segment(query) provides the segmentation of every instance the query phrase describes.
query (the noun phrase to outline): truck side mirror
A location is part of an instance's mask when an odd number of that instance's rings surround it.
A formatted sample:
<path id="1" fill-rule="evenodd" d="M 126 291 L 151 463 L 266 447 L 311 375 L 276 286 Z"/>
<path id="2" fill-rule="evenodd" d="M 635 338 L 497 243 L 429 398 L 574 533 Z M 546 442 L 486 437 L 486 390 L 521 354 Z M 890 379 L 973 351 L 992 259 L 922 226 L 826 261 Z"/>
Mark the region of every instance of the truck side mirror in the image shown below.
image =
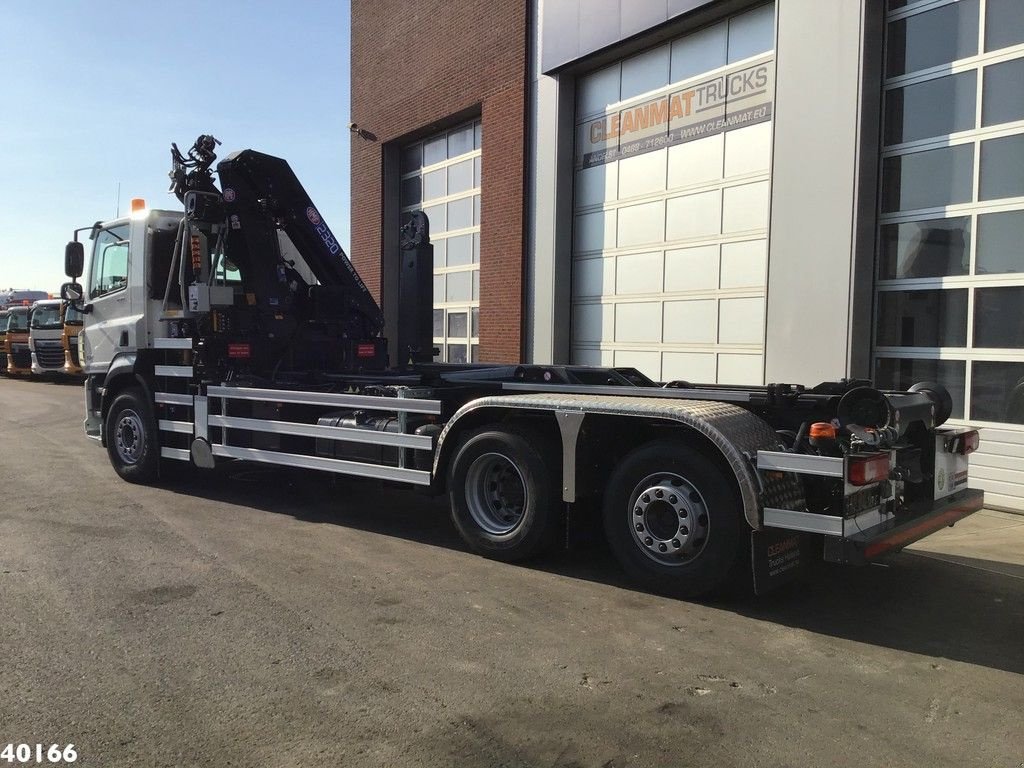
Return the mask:
<path id="1" fill-rule="evenodd" d="M 77 241 L 72 241 L 67 243 L 65 250 L 65 271 L 66 275 L 74 280 L 82 275 L 84 266 L 84 249 L 83 244 Z"/>
<path id="2" fill-rule="evenodd" d="M 63 300 L 72 304 L 73 305 L 82 298 L 82 287 L 74 281 L 70 283 L 64 283 L 61 287 L 60 295 Z"/>

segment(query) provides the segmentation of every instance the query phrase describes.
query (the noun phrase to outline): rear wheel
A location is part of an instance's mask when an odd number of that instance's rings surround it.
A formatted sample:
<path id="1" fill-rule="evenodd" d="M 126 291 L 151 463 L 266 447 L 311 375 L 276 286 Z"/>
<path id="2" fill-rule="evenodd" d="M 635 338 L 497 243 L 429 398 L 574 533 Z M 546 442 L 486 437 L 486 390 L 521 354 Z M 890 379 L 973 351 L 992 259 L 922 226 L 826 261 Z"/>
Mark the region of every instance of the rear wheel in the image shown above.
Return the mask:
<path id="1" fill-rule="evenodd" d="M 512 432 L 498 426 L 488 426 L 470 433 L 461 441 L 451 465 L 449 484 L 452 519 L 462 538 L 473 551 L 490 558 L 511 562 L 533 557 L 551 546 L 557 540 L 560 516 L 559 474 L 551 468 L 558 465 L 546 439 L 540 434 L 526 428 Z"/>
<path id="2" fill-rule="evenodd" d="M 724 587 L 742 561 L 745 527 L 739 498 L 725 474 L 717 465 L 698 451 L 678 441 L 660 440 L 642 446 L 629 454 L 612 474 L 604 495 L 604 525 L 609 544 L 625 571 L 635 580 L 652 591 L 682 597 L 696 597 L 714 592 Z"/>
<path id="3" fill-rule="evenodd" d="M 156 421 L 141 389 L 132 387 L 118 395 L 109 409 L 105 424 L 106 446 L 110 460 L 117 474 L 125 480 L 135 483 L 150 483 L 157 479 L 159 468 L 159 446 Z"/>

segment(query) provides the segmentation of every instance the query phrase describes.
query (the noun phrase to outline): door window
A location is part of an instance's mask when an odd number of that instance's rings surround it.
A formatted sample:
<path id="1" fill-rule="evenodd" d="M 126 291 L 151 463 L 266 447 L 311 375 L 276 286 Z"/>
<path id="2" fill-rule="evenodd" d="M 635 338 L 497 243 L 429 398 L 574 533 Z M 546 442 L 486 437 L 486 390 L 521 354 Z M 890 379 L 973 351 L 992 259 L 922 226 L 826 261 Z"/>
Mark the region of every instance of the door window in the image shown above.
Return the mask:
<path id="1" fill-rule="evenodd" d="M 95 237 L 90 275 L 90 297 L 94 299 L 111 292 L 125 288 L 127 284 L 128 266 L 128 227 L 124 225 L 100 231 Z"/>

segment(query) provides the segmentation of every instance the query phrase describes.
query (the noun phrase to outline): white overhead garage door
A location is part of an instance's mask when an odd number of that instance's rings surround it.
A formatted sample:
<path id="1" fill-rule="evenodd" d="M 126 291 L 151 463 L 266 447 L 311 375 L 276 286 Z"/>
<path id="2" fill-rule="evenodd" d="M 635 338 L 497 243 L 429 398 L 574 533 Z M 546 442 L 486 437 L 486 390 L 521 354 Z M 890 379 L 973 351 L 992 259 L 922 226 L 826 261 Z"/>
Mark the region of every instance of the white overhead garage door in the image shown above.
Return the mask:
<path id="1" fill-rule="evenodd" d="M 893 4 L 887 22 L 884 140 L 876 297 L 875 378 L 880 385 L 902 389 L 920 380 L 937 380 L 949 389 L 954 399 L 953 421 L 983 426 L 981 449 L 971 458 L 971 485 L 985 490 L 987 505 L 1024 512 L 1024 275 L 1024 4 L 1020 0 L 922 0 Z"/>
<path id="2" fill-rule="evenodd" d="M 757 384 L 763 382 L 763 365 L 772 101 L 774 90 L 774 4 L 766 4 L 581 78 L 578 86 L 573 261 L 572 358 L 578 364 L 634 366 L 655 380 Z"/>

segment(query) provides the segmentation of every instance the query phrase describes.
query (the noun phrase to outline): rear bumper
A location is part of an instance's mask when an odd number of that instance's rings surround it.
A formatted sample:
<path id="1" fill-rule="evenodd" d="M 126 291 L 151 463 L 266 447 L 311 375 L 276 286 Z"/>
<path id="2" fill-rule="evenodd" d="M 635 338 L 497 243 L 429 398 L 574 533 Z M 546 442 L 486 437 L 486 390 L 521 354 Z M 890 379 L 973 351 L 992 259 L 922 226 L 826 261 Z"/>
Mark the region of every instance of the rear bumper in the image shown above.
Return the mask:
<path id="1" fill-rule="evenodd" d="M 856 534 L 842 538 L 826 537 L 825 558 L 830 561 L 854 564 L 877 560 L 900 551 L 907 546 L 980 510 L 984 504 L 984 492 L 977 489 L 965 489 L 919 510 L 911 509 L 893 519 Z"/>

